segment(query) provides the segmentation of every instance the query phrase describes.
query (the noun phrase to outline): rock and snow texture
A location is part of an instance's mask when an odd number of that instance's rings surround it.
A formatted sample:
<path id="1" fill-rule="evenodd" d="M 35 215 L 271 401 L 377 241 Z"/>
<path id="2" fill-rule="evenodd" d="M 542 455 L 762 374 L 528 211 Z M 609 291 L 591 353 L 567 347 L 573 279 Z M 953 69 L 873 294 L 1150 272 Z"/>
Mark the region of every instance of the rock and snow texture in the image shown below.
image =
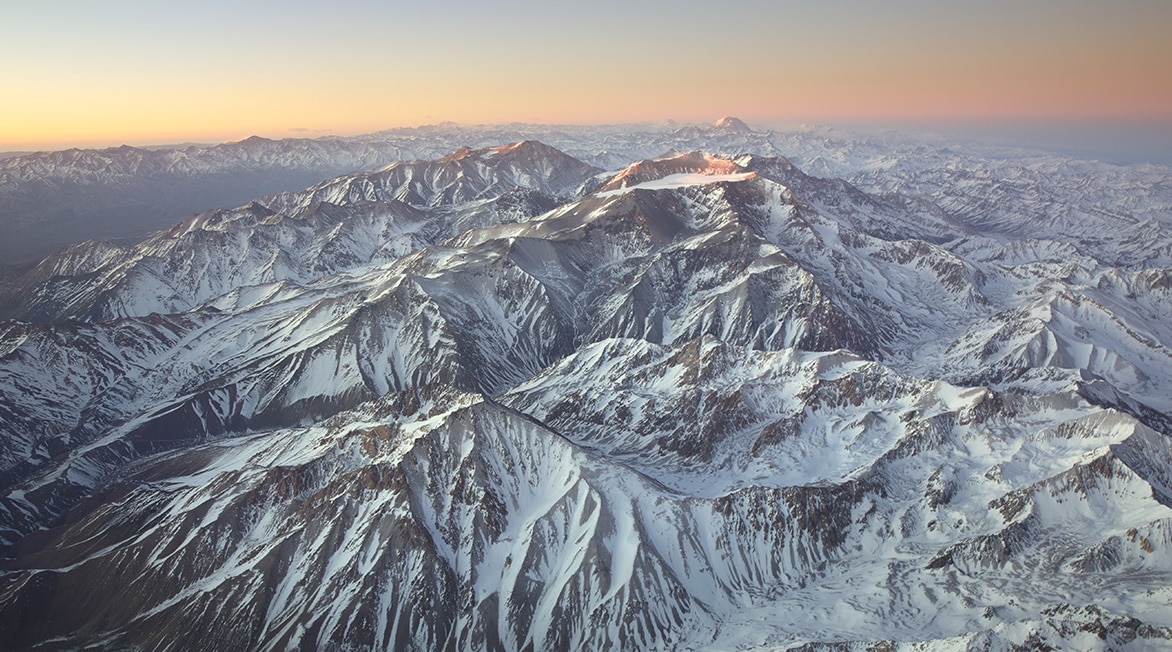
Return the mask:
<path id="1" fill-rule="evenodd" d="M 13 646 L 169 649 L 852 649 L 892 642 L 952 649 L 1008 648 L 1147 649 L 1172 646 L 1172 285 L 1163 247 L 1169 215 L 1120 203 L 1104 207 L 1098 222 L 1125 231 L 1142 222 L 1153 235 L 1125 253 L 1106 231 L 1068 230 L 1070 215 L 1018 225 L 999 205 L 979 210 L 972 195 L 1016 183 L 984 169 L 916 173 L 916 146 L 893 147 L 884 159 L 825 142 L 823 167 L 853 156 L 859 183 L 818 177 L 771 151 L 657 153 L 605 173 L 540 142 L 520 141 L 391 165 L 190 218 L 133 246 L 83 243 L 46 259 L 7 288 L 0 337 L 0 639 Z M 752 144 L 761 134 L 728 117 L 686 138 Z M 1020 179 L 1058 191 L 1069 177 L 1024 162 Z M 594 146 L 617 151 L 614 134 Z"/>
<path id="2" fill-rule="evenodd" d="M 268 140 L 256 137 L 222 145 L 147 149 L 128 147 L 29 154 L 0 160 L 0 262 L 29 262 L 83 238 L 106 239 L 121 243 L 137 240 L 195 211 L 236 206 L 263 195 L 302 188 L 325 178 L 403 161 L 439 159 L 461 147 L 484 148 L 527 140 L 543 142 L 592 165 L 611 170 L 670 151 L 701 150 L 727 156 L 748 153 L 764 156 L 786 156 L 807 173 L 829 179 L 844 179 L 881 197 L 894 192 L 915 203 L 924 200 L 990 232 L 1008 231 L 1022 237 L 1069 232 L 1078 234 L 1083 246 L 1098 248 L 1100 260 L 1115 259 L 1122 265 L 1168 266 L 1168 239 L 1137 250 L 1129 245 L 1138 239 L 1145 242 L 1164 232 L 1150 223 L 1166 224 L 1172 197 L 1172 183 L 1167 166 L 1114 165 L 1039 153 L 888 134 L 865 135 L 825 128 L 804 128 L 781 131 L 754 130 L 732 116 L 707 125 L 547 126 L 542 125 L 462 126 L 449 123 L 342 138 Z M 1161 248 L 1163 259 L 1144 259 Z"/>

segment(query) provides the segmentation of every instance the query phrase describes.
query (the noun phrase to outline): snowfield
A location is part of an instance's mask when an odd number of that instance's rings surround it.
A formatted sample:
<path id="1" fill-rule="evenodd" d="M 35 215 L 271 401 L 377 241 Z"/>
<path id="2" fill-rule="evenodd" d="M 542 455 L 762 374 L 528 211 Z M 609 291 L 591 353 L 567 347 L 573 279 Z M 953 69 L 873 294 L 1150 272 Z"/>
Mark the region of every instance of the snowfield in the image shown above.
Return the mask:
<path id="1" fill-rule="evenodd" d="M 627 192 L 639 190 L 666 190 L 713 183 L 742 181 L 757 176 L 751 172 L 736 174 L 715 174 L 681 173 L 670 174 L 660 179 L 640 183 L 620 189 L 597 192 L 598 197 L 610 197 Z"/>

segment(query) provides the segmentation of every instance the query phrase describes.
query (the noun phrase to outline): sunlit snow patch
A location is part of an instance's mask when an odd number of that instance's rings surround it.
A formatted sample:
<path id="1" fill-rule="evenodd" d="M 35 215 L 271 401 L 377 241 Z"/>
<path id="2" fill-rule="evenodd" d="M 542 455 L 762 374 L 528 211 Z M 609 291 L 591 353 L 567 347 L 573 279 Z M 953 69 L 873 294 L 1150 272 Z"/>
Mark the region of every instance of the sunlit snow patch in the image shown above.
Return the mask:
<path id="1" fill-rule="evenodd" d="M 619 189 L 603 191 L 596 194 L 600 197 L 608 197 L 640 189 L 649 190 L 657 190 L 672 189 L 690 186 L 703 185 L 726 181 L 731 182 L 747 180 L 756 177 L 756 173 L 752 172 L 745 173 L 723 174 L 716 175 L 699 173 L 677 173 L 668 175 L 662 178 Z"/>

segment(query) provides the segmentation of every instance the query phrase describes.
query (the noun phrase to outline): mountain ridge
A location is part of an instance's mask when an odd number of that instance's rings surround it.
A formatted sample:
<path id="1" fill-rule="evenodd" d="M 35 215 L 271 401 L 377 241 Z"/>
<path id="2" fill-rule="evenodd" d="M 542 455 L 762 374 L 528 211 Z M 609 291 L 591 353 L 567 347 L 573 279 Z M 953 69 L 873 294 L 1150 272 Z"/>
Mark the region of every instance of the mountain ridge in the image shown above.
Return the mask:
<path id="1" fill-rule="evenodd" d="M 812 176 L 844 179 L 873 194 L 895 192 L 928 198 L 962 221 L 995 217 L 1012 224 L 1015 215 L 1029 214 L 1045 220 L 1061 220 L 1069 230 L 1105 209 L 1143 219 L 1167 214 L 1172 198 L 1167 166 L 1119 166 L 1013 149 L 968 145 L 887 134 L 857 135 L 843 130 L 808 128 L 786 131 L 725 130 L 709 124 L 678 130 L 678 125 L 593 127 L 529 125 L 469 126 L 446 124 L 343 138 L 265 140 L 261 149 L 233 143 L 159 150 L 129 148 L 127 158 L 115 157 L 116 149 L 57 152 L 10 158 L 0 165 L 0 223 L 9 233 L 0 250 L 6 261 L 30 261 L 85 237 L 121 241 L 140 238 L 189 214 L 215 208 L 229 208 L 266 194 L 296 190 L 330 177 L 401 161 L 435 159 L 461 146 L 486 147 L 529 139 L 544 141 L 592 165 L 611 170 L 670 151 L 705 150 L 728 156 L 750 152 L 762 156 L 786 155 Z M 964 179 L 949 170 L 969 172 Z"/>

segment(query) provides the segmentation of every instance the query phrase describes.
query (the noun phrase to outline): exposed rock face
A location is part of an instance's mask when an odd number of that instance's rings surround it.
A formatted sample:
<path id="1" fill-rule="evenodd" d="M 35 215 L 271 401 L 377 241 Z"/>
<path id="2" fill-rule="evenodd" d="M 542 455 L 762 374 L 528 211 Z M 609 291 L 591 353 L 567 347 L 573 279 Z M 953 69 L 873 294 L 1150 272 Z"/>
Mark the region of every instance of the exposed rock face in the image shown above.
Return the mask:
<path id="1" fill-rule="evenodd" d="M 846 181 L 815 178 L 769 151 L 727 158 L 695 152 L 640 161 L 609 175 L 538 142 L 524 141 L 354 174 L 229 210 L 199 214 L 132 247 L 83 244 L 46 259 L 9 288 L 6 310 L 24 321 L 0 321 L 0 639 L 15 647 L 94 645 L 151 649 L 496 649 L 849 648 L 913 641 L 942 646 L 1154 647 L 1172 638 L 1172 417 L 1171 286 L 1165 268 L 1115 264 L 1066 236 L 1008 238 L 922 197 L 871 194 Z M 712 132 L 756 134 L 724 120 Z"/>

